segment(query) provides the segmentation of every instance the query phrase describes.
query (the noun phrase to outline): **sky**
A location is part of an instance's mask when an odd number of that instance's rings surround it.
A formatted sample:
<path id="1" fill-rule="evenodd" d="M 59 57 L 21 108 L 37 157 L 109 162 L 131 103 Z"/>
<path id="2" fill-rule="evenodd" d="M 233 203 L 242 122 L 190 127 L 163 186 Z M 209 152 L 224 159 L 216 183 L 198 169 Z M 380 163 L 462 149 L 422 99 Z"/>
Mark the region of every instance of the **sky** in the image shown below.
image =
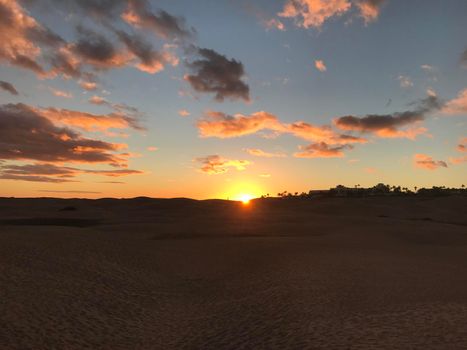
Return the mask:
<path id="1" fill-rule="evenodd" d="M 326 189 L 337 185 L 370 187 L 380 182 L 412 188 L 438 186 L 459 187 L 467 182 L 467 2 L 463 0 L 199 0 L 0 0 L 0 197 L 176 197 L 237 199 L 248 196 Z"/>

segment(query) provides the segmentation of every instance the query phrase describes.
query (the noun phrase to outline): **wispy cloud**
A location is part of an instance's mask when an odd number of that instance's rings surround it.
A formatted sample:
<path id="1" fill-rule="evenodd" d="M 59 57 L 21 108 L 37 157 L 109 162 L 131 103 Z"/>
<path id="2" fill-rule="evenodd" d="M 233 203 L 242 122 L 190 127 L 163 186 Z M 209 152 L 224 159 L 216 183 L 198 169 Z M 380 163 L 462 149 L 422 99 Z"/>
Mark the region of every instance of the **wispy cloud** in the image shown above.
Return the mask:
<path id="1" fill-rule="evenodd" d="M 446 162 L 445 161 L 435 160 L 431 157 L 427 155 L 423 154 L 415 154 L 413 158 L 413 160 L 415 167 L 422 169 L 429 170 L 435 170 L 442 167 L 447 168 L 448 166 Z"/>
<path id="2" fill-rule="evenodd" d="M 350 150 L 354 147 L 348 144 L 331 146 L 324 142 L 318 142 L 320 143 L 315 143 L 305 146 L 301 146 L 299 147 L 301 151 L 294 154 L 295 157 L 300 158 L 340 158 L 344 157 L 344 150 Z"/>
<path id="3" fill-rule="evenodd" d="M 260 149 L 254 149 L 248 148 L 244 150 L 249 154 L 257 157 L 274 158 L 282 158 L 287 156 L 285 153 L 281 152 L 267 152 Z"/>
<path id="4" fill-rule="evenodd" d="M 237 160 L 224 158 L 218 155 L 210 155 L 205 157 L 196 158 L 195 161 L 200 164 L 199 170 L 204 173 L 212 175 L 226 173 L 230 167 L 240 171 L 245 170 L 246 167 L 252 163 L 246 160 Z"/>
<path id="5" fill-rule="evenodd" d="M 1 81 L 0 79 L 0 89 L 1 89 L 8 92 L 13 95 L 19 95 L 18 91 L 16 89 L 11 83 L 5 81 Z"/>

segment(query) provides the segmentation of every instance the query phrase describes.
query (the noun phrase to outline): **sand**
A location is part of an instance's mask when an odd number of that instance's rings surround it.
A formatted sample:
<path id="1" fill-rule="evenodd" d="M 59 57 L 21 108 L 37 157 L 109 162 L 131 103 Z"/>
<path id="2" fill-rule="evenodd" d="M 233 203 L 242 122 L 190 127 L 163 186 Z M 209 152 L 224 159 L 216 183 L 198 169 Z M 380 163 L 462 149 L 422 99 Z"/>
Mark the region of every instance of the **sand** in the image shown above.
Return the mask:
<path id="1" fill-rule="evenodd" d="M 156 200 L 144 198 L 121 200 L 0 199 L 0 349 L 466 349 L 467 343 L 467 197 L 415 198 L 376 197 L 372 198 L 325 198 L 310 200 L 278 200 L 254 201 L 248 206 L 226 201 Z"/>

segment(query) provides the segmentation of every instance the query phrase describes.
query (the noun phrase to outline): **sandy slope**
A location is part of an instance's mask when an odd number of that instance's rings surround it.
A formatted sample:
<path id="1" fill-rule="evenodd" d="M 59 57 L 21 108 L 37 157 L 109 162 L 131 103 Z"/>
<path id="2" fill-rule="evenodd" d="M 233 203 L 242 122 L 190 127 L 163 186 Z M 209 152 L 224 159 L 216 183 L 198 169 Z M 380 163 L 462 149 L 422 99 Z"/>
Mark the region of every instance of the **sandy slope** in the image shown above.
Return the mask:
<path id="1" fill-rule="evenodd" d="M 311 201 L 256 201 L 249 207 L 223 201 L 152 200 L 143 198 L 132 200 L 71 200 L 37 199 L 22 200 L 0 199 L 0 349 L 198 349 L 304 348 L 317 349 L 466 349 L 467 343 L 467 198 L 447 197 L 443 198 L 395 198 L 323 199 Z M 76 206 L 76 211 L 59 211 L 66 206 Z"/>

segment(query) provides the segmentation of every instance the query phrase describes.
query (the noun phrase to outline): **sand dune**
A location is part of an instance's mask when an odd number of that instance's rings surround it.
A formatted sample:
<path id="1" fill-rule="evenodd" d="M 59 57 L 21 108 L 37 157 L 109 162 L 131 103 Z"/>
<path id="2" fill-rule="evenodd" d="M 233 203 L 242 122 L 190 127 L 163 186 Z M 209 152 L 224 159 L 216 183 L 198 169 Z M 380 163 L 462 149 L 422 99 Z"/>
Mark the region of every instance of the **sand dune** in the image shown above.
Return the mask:
<path id="1" fill-rule="evenodd" d="M 0 349 L 307 349 L 467 349 L 467 197 L 425 198 L 377 197 L 372 198 L 323 198 L 315 200 L 257 200 L 248 206 L 226 201 L 160 200 L 144 198 L 125 200 L 0 199 Z"/>

